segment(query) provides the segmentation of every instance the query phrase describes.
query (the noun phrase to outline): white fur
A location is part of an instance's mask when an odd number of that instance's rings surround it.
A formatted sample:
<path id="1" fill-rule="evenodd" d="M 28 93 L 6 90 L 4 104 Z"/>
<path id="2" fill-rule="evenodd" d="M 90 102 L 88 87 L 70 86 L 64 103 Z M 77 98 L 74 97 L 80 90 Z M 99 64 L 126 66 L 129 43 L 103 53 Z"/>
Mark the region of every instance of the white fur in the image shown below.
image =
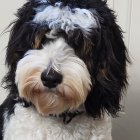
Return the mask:
<path id="1" fill-rule="evenodd" d="M 5 130 L 8 124 L 8 111 L 6 109 L 3 115 L 4 121 L 3 132 L 2 132 L 4 135 L 4 130 Z"/>
<path id="2" fill-rule="evenodd" d="M 63 123 L 61 118 L 46 117 L 46 118 L 39 115 L 32 107 L 28 108 L 24 108 L 19 104 L 17 104 L 15 108 L 15 113 L 11 116 L 9 121 L 5 128 L 4 133 L 4 140 L 111 140 L 111 119 L 107 115 L 101 120 L 93 120 L 93 118 L 89 117 L 85 114 L 75 117 L 70 123 L 66 125 Z"/>
<path id="3" fill-rule="evenodd" d="M 55 6 L 47 6 L 44 10 L 40 12 L 40 9 L 35 16 L 33 20 L 33 22 L 43 24 L 47 24 L 50 29 L 61 29 L 65 31 L 67 33 L 72 30 L 77 29 L 82 29 L 80 30 L 84 32 L 84 35 L 86 35 L 90 34 L 91 29 L 99 27 L 98 26 L 97 15 L 95 11 L 92 12 L 86 9 L 74 8 L 72 9 L 68 6 L 66 6 L 62 8 L 60 8 L 61 3 L 56 3 Z"/>
<path id="4" fill-rule="evenodd" d="M 16 77 L 15 81 L 18 86 L 18 89 L 21 96 L 21 90 L 23 85 L 22 82 L 24 82 L 24 78 L 30 71 L 30 70 L 38 68 L 42 69 L 42 72 L 43 70 L 52 68 L 59 72 L 63 75 L 63 80 L 62 84 L 68 84 L 70 87 L 69 83 L 67 83 L 68 80 L 72 81 L 72 82 L 76 88 L 77 92 L 82 96 L 87 96 L 89 89 L 90 91 L 91 82 L 90 75 L 86 66 L 84 62 L 79 58 L 75 54 L 73 49 L 61 38 L 60 38 L 55 41 L 51 43 L 44 46 L 43 49 L 39 50 L 31 50 L 26 53 L 24 58 L 19 61 L 16 72 Z M 37 78 L 40 83 L 40 74 Z M 84 102 L 85 100 L 81 101 Z"/>
<path id="5" fill-rule="evenodd" d="M 34 0 L 40 3 L 48 3 L 48 0 Z"/>

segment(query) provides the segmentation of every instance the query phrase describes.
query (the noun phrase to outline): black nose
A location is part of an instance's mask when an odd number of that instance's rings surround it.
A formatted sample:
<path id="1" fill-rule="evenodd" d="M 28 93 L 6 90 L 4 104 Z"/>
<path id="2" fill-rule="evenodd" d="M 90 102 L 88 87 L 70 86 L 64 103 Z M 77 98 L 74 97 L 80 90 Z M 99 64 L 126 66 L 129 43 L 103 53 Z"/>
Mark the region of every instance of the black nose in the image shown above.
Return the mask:
<path id="1" fill-rule="evenodd" d="M 49 88 L 54 88 L 59 84 L 62 82 L 62 75 L 54 70 L 55 69 L 50 69 L 48 73 L 48 70 L 43 71 L 41 75 L 41 78 L 43 85 Z"/>

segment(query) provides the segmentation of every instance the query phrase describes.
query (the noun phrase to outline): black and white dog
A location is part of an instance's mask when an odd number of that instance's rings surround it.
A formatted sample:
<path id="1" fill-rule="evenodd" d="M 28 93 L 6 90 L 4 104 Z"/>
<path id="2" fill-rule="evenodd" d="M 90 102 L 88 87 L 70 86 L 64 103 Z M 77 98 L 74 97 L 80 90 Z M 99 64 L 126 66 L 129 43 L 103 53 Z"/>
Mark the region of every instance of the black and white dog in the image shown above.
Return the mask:
<path id="1" fill-rule="evenodd" d="M 114 117 L 117 116 L 121 108 L 120 103 L 123 92 L 127 85 L 127 77 L 126 66 L 129 59 L 126 48 L 122 39 L 123 38 L 121 29 L 116 23 L 116 18 L 113 11 L 107 7 L 106 1 L 100 0 L 29 0 L 17 13 L 17 20 L 13 22 L 9 42 L 7 48 L 6 61 L 8 68 L 8 72 L 3 81 L 9 91 L 8 97 L 0 107 L 0 140 L 85 140 L 111 140 L 111 124 L 110 115 Z"/>

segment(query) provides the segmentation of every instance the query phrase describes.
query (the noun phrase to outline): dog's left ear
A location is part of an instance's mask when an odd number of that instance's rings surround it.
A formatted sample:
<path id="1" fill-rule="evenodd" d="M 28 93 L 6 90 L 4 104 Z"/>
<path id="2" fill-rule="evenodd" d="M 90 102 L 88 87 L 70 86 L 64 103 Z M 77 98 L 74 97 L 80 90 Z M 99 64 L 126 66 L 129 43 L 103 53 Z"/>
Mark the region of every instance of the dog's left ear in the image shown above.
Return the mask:
<path id="1" fill-rule="evenodd" d="M 127 80 L 126 65 L 129 60 L 127 50 L 123 41 L 123 39 L 122 32 L 120 28 L 115 22 L 115 17 L 109 9 L 108 10 L 104 9 L 100 15 L 102 19 L 100 22 L 100 26 L 101 26 L 100 30 L 95 40 L 93 50 L 93 67 L 91 75 L 92 79 L 93 86 L 91 91 L 89 94 L 85 103 L 85 106 L 87 113 L 95 118 L 99 118 L 106 112 L 114 117 L 115 116 L 117 116 L 117 114 L 121 109 L 120 101 L 122 96 L 123 90 L 125 89 L 127 84 Z"/>

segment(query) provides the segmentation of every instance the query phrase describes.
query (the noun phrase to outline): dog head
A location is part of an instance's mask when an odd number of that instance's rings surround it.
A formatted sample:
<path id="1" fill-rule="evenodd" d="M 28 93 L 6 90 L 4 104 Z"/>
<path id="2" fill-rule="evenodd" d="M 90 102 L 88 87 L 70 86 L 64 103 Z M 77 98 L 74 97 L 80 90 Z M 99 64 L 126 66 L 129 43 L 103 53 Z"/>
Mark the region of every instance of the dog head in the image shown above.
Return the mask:
<path id="1" fill-rule="evenodd" d="M 76 110 L 80 105 L 84 104 L 87 113 L 95 118 L 103 115 L 105 111 L 114 116 L 115 116 L 120 109 L 120 101 L 123 89 L 125 88 L 127 83 L 126 64 L 128 60 L 127 53 L 122 37 L 122 33 L 120 28 L 115 22 L 115 17 L 112 11 L 107 6 L 106 2 L 99 0 L 81 1 L 83 0 L 63 0 L 59 1 L 53 0 L 30 0 L 17 12 L 17 19 L 13 24 L 11 32 L 11 36 L 8 44 L 6 61 L 9 67 L 9 71 L 5 79 L 7 86 L 10 90 L 11 94 L 18 94 L 27 101 L 32 103 L 36 108 L 40 114 L 44 115 L 55 114 L 59 114 L 67 110 Z"/>

